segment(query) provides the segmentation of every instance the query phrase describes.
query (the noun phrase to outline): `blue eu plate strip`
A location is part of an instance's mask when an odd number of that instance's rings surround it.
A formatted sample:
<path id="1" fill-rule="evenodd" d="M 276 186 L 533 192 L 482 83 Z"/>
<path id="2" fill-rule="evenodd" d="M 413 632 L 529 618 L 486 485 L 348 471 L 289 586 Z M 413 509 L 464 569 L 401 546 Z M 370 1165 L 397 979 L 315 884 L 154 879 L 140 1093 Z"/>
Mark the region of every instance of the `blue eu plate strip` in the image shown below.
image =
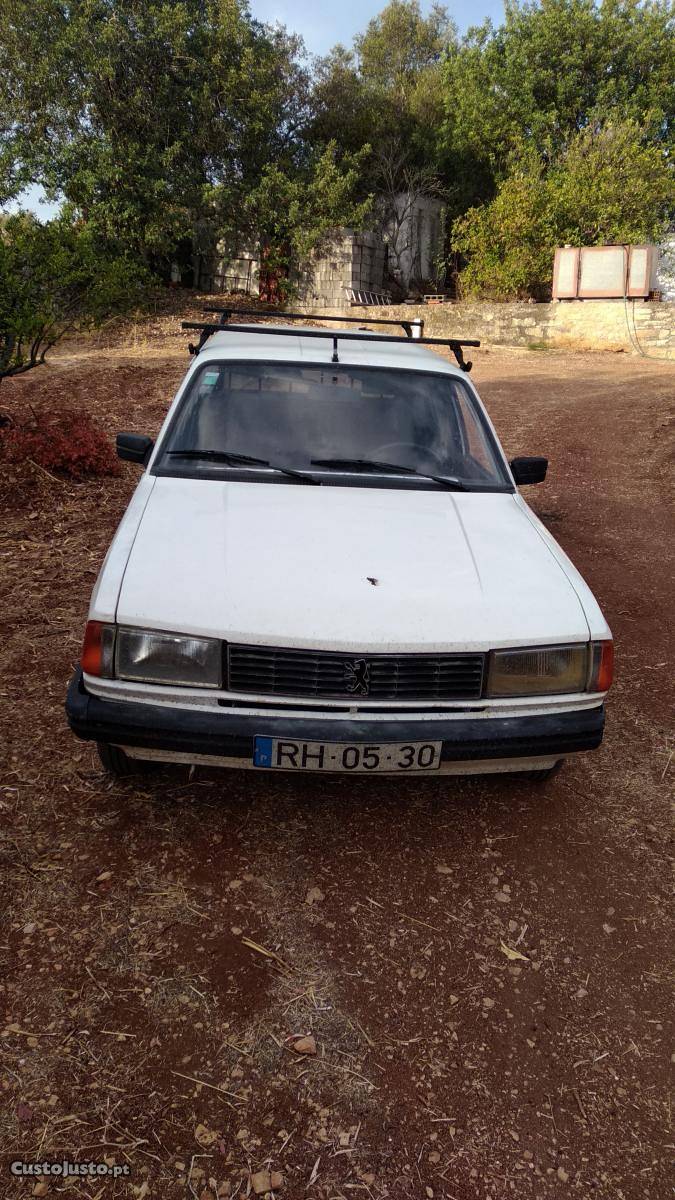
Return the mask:
<path id="1" fill-rule="evenodd" d="M 254 740 L 254 750 L 253 765 L 259 767 L 270 767 L 272 764 L 272 745 L 273 739 L 268 737 L 256 736 Z"/>

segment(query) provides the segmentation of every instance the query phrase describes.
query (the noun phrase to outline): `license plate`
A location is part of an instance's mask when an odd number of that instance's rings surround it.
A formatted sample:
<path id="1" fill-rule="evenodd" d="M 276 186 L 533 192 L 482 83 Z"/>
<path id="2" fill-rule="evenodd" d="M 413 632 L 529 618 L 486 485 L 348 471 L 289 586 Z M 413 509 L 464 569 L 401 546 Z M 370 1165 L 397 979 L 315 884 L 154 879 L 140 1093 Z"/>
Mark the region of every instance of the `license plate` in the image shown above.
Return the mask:
<path id="1" fill-rule="evenodd" d="M 413 772 L 439 769 L 442 742 L 362 743 L 314 742 L 256 736 L 254 740 L 253 766 L 272 769 L 367 773 L 408 771 Z"/>

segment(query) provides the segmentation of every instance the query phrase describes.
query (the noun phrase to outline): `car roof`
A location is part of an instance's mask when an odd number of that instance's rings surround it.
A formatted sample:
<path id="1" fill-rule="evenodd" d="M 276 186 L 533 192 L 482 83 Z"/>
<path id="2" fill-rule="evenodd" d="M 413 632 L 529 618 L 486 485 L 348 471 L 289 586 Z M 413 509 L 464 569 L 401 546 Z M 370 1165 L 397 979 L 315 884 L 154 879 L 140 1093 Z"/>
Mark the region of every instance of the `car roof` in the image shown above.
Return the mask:
<path id="1" fill-rule="evenodd" d="M 197 363 L 227 359 L 239 359 L 295 363 L 299 360 L 309 363 L 330 364 L 333 348 L 331 337 L 321 338 L 302 336 L 317 331 L 316 327 L 303 327 L 276 324 L 261 326 L 263 328 L 288 330 L 292 336 L 277 336 L 273 333 L 244 333 L 231 326 L 231 332 L 216 332 L 210 336 L 197 357 Z M 388 343 L 382 340 L 384 336 L 368 330 L 357 330 L 361 334 L 371 333 L 373 340 L 338 341 L 338 359 L 341 365 L 365 366 L 430 371 L 462 378 L 464 373 L 439 355 L 410 339 Z M 343 328 L 326 329 L 327 334 L 348 332 Z"/>

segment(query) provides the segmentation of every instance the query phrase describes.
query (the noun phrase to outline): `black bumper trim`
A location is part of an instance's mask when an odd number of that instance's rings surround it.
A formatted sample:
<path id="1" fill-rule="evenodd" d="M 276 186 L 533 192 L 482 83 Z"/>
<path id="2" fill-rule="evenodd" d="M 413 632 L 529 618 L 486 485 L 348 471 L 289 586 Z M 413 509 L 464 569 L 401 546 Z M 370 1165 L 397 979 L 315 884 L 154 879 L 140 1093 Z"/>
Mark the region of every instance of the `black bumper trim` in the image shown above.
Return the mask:
<path id="1" fill-rule="evenodd" d="M 526 715 L 514 717 L 468 718 L 429 721 L 414 719 L 408 722 L 365 719 L 334 720 L 309 716 L 258 715 L 252 716 L 229 712 L 201 712 L 131 701 L 102 699 L 87 692 L 78 666 L 69 686 L 65 709 L 71 730 L 82 739 L 140 748 L 248 759 L 253 758 L 253 740 L 256 735 L 292 738 L 305 741 L 366 742 L 443 741 L 441 761 L 453 761 L 552 756 L 594 749 L 601 744 L 604 726 L 604 706 L 549 715 Z"/>

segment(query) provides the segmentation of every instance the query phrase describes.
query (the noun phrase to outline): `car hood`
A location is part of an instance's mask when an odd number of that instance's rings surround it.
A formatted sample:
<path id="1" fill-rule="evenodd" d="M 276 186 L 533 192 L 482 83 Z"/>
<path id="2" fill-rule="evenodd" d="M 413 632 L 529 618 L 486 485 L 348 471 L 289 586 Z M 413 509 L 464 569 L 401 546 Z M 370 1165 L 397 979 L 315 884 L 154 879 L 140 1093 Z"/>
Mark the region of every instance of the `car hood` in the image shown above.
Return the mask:
<path id="1" fill-rule="evenodd" d="M 566 574 L 516 495 L 505 493 L 457 493 L 435 490 L 248 483 L 157 477 L 131 548 L 118 599 L 117 621 L 121 624 L 216 636 L 235 642 L 314 648 L 389 652 L 463 650 L 588 639 L 589 632 L 582 605 Z"/>

